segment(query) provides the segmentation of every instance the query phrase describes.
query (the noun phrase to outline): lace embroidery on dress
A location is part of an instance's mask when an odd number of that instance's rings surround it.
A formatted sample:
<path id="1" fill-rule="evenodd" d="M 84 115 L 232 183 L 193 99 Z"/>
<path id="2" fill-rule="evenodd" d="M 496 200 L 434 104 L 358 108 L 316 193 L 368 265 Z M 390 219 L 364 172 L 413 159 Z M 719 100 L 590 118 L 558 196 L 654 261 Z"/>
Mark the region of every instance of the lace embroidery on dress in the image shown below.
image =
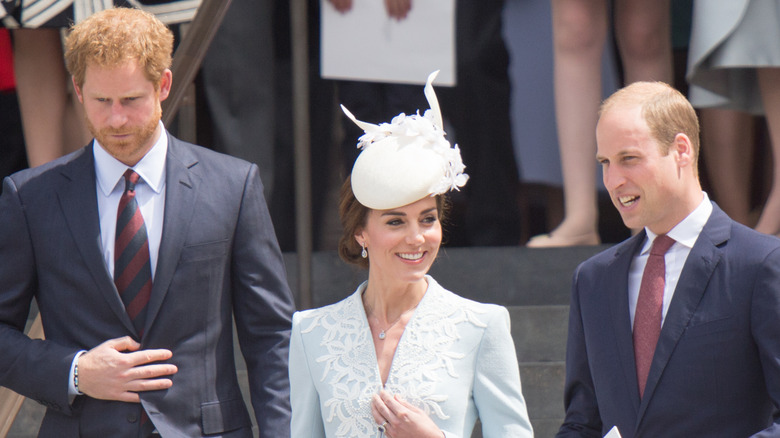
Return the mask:
<path id="1" fill-rule="evenodd" d="M 323 418 L 327 423 L 338 422 L 336 437 L 376 436 L 377 430 L 371 413 L 370 400 L 382 387 L 373 344 L 361 300 L 362 286 L 359 291 L 343 301 L 315 313 L 307 327 L 302 326 L 302 333 L 323 330 L 322 344 L 328 352 L 315 360 L 324 364 L 321 381 L 332 387 L 332 397 L 324 402 Z M 487 326 L 477 317 L 482 311 L 462 298 L 446 294 L 442 288 L 429 279 L 430 284 L 426 294 L 406 327 L 395 353 L 386 385 L 387 390 L 425 411 L 429 416 L 444 419 L 450 418 L 440 406 L 448 397 L 434 392 L 444 372 L 454 378 L 458 377 L 454 363 L 464 356 L 449 350 L 459 338 L 458 324 L 469 323 L 481 328 Z"/>

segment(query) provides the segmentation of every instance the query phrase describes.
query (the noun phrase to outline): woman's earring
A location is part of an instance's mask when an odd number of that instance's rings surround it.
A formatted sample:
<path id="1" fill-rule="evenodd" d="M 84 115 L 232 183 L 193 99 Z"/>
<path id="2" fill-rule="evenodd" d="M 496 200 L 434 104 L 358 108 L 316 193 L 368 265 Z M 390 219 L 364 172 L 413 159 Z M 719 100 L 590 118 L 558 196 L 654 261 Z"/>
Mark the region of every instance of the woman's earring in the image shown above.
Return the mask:
<path id="1" fill-rule="evenodd" d="M 368 254 L 366 248 L 365 243 L 361 243 L 362 249 L 361 255 L 364 259 L 368 257 Z"/>

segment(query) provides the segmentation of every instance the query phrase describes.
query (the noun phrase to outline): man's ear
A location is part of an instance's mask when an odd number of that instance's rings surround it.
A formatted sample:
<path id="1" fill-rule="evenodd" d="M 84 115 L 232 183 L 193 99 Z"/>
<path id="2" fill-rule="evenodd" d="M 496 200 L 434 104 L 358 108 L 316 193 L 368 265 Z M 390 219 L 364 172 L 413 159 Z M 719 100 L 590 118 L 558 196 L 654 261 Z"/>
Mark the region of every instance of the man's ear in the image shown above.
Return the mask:
<path id="1" fill-rule="evenodd" d="M 165 69 L 161 77 L 159 89 L 159 98 L 160 102 L 164 101 L 169 95 L 171 89 L 172 83 L 172 73 L 170 69 Z"/>
<path id="2" fill-rule="evenodd" d="M 78 99 L 80 103 L 84 104 L 84 101 L 81 88 L 77 85 L 76 81 L 74 76 L 71 76 L 72 84 Z"/>
<path id="3" fill-rule="evenodd" d="M 672 149 L 675 153 L 678 166 L 683 167 L 690 166 L 694 161 L 694 155 L 693 146 L 690 139 L 686 134 L 678 133 L 675 137 L 673 142 Z"/>

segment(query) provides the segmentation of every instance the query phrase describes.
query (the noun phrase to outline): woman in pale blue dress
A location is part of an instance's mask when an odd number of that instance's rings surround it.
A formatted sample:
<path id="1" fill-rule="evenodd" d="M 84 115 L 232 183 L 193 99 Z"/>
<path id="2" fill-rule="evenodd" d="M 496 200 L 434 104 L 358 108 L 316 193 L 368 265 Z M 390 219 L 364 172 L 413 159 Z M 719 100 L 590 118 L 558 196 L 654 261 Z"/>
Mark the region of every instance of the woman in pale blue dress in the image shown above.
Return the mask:
<path id="1" fill-rule="evenodd" d="M 780 0 L 695 0 L 693 10 L 687 78 L 691 86 L 689 99 L 694 106 L 702 109 L 702 145 L 708 152 L 707 162 L 716 198 L 724 197 L 724 209 L 738 220 L 747 222 L 750 195 L 748 182 L 751 165 L 752 139 L 745 133 L 749 131 L 749 115 L 764 115 L 768 125 L 773 157 L 773 182 L 761 215 L 755 227 L 758 231 L 770 234 L 780 234 Z M 736 211 L 727 210 L 731 205 L 735 205 Z"/>
<path id="2" fill-rule="evenodd" d="M 363 149 L 342 189 L 339 209 L 344 230 L 338 249 L 343 260 L 368 268 L 368 280 L 346 299 L 325 307 L 295 313 L 290 348 L 290 372 L 293 437 L 388 437 L 393 438 L 470 437 L 477 419 L 481 418 L 483 438 L 533 437 L 522 392 L 516 354 L 509 328 L 509 315 L 504 307 L 467 300 L 443 288 L 427 273 L 435 259 L 442 241 L 441 219 L 445 208 L 444 194 L 467 183 L 459 150 L 444 139 L 439 108 L 431 86 L 432 74 L 425 91 L 431 108 L 424 115 L 398 116 L 392 121 L 378 126 L 358 121 L 345 109 L 346 114 L 367 133 L 359 141 Z"/>

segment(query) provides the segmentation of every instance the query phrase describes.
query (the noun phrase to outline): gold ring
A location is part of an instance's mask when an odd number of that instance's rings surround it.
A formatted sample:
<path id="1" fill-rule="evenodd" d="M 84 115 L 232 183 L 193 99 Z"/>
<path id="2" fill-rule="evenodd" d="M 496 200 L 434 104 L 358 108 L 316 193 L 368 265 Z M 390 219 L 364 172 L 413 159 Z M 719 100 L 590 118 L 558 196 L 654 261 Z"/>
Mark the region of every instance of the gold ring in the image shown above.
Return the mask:
<path id="1" fill-rule="evenodd" d="M 382 424 L 378 426 L 378 431 L 382 433 L 385 433 L 386 431 L 386 427 L 388 424 L 389 423 L 385 420 Z"/>

